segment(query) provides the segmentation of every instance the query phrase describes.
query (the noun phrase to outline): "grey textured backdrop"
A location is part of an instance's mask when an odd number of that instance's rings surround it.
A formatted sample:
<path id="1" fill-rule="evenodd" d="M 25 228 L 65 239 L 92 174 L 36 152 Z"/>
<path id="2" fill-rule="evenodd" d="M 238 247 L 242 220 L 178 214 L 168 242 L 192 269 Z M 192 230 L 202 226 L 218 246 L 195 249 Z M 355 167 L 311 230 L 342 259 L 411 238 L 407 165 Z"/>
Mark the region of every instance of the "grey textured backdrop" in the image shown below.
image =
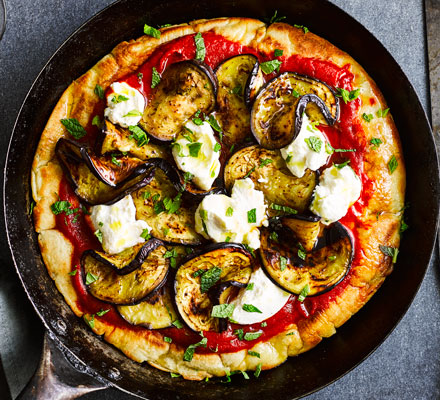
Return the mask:
<path id="1" fill-rule="evenodd" d="M 377 351 L 362 364 L 337 382 L 306 399 L 340 398 L 345 399 L 440 399 L 440 311 L 440 279 L 438 263 L 435 259 L 411 308 L 395 330 Z M 0 147 L 2 167 L 12 127 L 22 101 L 35 77 L 53 52 L 77 27 L 98 11 L 112 2 L 111 0 L 32 0 L 7 0 L 8 28 L 0 45 Z M 424 108 L 429 110 L 425 32 L 422 0 L 331 0 L 366 26 L 389 50 L 409 77 L 419 95 Z M 35 369 L 38 361 L 42 337 L 42 328 L 31 307 L 15 274 L 7 245 L 1 218 L 0 236 L 0 354 L 14 399 Z M 129 399 L 133 398 L 114 390 L 86 395 L 83 399 Z"/>

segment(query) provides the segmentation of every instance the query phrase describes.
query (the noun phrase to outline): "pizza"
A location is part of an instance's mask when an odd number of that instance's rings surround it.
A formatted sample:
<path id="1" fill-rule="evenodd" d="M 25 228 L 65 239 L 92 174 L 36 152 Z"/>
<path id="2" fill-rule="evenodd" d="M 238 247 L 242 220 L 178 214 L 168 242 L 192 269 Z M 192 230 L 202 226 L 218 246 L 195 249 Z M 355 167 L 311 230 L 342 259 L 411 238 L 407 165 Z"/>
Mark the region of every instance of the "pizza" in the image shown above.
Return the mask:
<path id="1" fill-rule="evenodd" d="M 95 332 L 132 359 L 191 380 L 229 376 L 234 373 L 252 371 L 254 376 L 310 349 L 329 336 L 363 306 L 380 287 L 396 260 L 403 223 L 405 169 L 401 146 L 392 115 L 376 84 L 353 58 L 303 26 L 245 18 L 218 18 L 156 29 L 146 25 L 142 38 L 121 43 L 67 88 L 56 105 L 41 136 L 32 165 L 31 182 L 35 204 L 33 216 L 42 256 L 49 274 L 75 314 Z"/>

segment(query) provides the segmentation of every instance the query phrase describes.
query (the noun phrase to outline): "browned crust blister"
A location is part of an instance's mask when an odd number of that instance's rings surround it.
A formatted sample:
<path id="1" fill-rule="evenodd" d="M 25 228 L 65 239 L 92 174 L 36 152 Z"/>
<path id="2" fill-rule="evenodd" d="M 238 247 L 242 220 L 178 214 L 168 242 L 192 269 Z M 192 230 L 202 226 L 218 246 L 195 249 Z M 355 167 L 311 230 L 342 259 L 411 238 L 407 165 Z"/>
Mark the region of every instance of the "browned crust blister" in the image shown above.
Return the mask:
<path id="1" fill-rule="evenodd" d="M 383 142 L 379 151 L 369 150 L 365 155 L 364 172 L 375 182 L 373 194 L 361 217 L 363 227 L 357 227 L 361 250 L 358 264 L 353 269 L 347 288 L 325 309 L 265 342 L 257 343 L 252 350 L 259 352 L 262 358 L 251 356 L 244 350 L 233 353 L 204 355 L 196 354 L 191 362 L 183 362 L 183 349 L 163 341 L 159 332 L 145 330 L 135 332 L 114 326 L 96 317 L 94 332 L 101 335 L 135 361 L 142 362 L 146 361 L 160 369 L 177 373 L 188 379 L 198 380 L 213 376 L 223 376 L 228 370 L 254 370 L 260 362 L 264 370 L 274 367 L 285 361 L 287 357 L 299 354 L 315 346 L 325 337 L 330 336 L 368 301 L 391 271 L 392 265 L 389 257 L 385 257 L 379 249 L 379 244 L 397 247 L 399 243 L 399 229 L 405 189 L 405 171 L 399 137 L 390 113 L 384 118 L 375 118 L 369 124 L 360 117 L 363 113 L 374 114 L 378 109 L 387 107 L 384 99 L 376 85 L 360 65 L 348 55 L 320 37 L 282 23 L 276 23 L 268 27 L 259 20 L 240 18 L 220 18 L 209 20 L 202 20 L 162 29 L 161 39 L 145 36 L 129 42 L 123 42 L 67 88 L 57 104 L 42 134 L 34 159 L 31 176 L 33 196 L 37 204 L 34 211 L 35 228 L 38 233 L 42 255 L 51 277 L 69 305 L 78 316 L 83 316 L 77 305 L 77 296 L 68 273 L 72 268 L 70 260 L 73 253 L 73 246 L 55 227 L 55 219 L 49 207 L 55 200 L 62 174 L 61 169 L 54 155 L 55 143 L 67 133 L 59 120 L 63 118 L 76 118 L 85 126 L 93 117 L 92 112 L 99 99 L 94 93 L 95 84 L 99 84 L 105 89 L 114 81 L 139 68 L 148 58 L 157 46 L 181 36 L 198 32 L 212 31 L 229 39 L 271 54 L 274 48 L 282 49 L 287 57 L 294 54 L 330 61 L 341 67 L 349 63 L 354 77 L 353 87 L 361 89 L 362 106 L 359 111 L 359 121 L 366 135 L 358 139 L 368 148 L 371 137 L 379 138 Z M 387 163 L 393 154 L 398 160 L 398 166 L 393 174 L 389 174 Z M 370 102 L 370 98 L 374 98 L 374 107 Z"/>

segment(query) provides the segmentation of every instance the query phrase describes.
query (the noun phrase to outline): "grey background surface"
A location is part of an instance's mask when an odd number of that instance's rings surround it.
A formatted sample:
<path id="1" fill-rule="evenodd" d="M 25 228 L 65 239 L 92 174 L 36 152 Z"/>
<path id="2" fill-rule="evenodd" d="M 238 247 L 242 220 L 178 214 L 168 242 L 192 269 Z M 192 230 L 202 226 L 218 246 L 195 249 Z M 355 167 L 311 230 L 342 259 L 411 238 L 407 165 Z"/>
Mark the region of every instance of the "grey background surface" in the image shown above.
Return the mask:
<path id="1" fill-rule="evenodd" d="M 312 399 L 340 398 L 345 399 L 440 399 L 440 273 L 437 259 L 433 261 L 415 301 L 396 329 L 372 356 L 358 367 L 335 383 L 307 398 Z M 0 44 L 0 146 L 2 170 L 9 139 L 17 113 L 26 94 L 36 76 L 51 55 L 74 30 L 91 16 L 112 2 L 111 0 L 32 0 L 7 0 L 8 23 L 6 33 Z M 388 49 L 400 64 L 414 86 L 425 109 L 429 110 L 429 100 L 423 4 L 423 0 L 332 0 L 367 27 Z M 3 219 L 0 219 L 0 354 L 12 394 L 14 399 L 32 374 L 38 362 L 41 346 L 43 329 L 24 293 L 13 268 L 4 232 Z M 83 399 L 131 399 L 132 397 L 112 389 L 87 395 Z"/>

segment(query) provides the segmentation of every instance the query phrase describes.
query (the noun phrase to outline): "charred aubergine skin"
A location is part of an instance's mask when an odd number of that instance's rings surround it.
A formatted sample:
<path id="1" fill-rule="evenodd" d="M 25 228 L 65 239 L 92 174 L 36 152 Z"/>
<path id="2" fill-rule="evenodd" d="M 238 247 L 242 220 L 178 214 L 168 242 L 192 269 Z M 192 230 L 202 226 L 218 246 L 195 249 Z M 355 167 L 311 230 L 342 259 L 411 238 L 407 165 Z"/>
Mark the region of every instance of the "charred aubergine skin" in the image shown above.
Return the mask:
<path id="1" fill-rule="evenodd" d="M 212 309 L 216 302 L 220 300 L 221 294 L 228 286 L 247 285 L 253 269 L 253 256 L 240 244 L 220 243 L 205 247 L 204 252 L 198 252 L 187 259 L 178 269 L 175 279 L 175 301 L 177 309 L 183 321 L 194 331 L 219 331 L 225 328 L 219 318 L 211 316 Z M 230 283 L 220 289 L 218 284 Z"/>
<path id="2" fill-rule="evenodd" d="M 302 258 L 299 246 L 286 245 L 270 237 L 270 230 L 264 229 L 261 234 L 261 246 L 259 252 L 264 269 L 270 278 L 284 290 L 297 295 L 308 285 L 309 289 L 309 296 L 321 294 L 331 289 L 341 282 L 350 269 L 353 257 L 353 244 L 350 234 L 344 226 L 337 222 L 332 225 L 326 230 L 313 251 L 306 253 Z"/>
<path id="3" fill-rule="evenodd" d="M 251 54 L 244 54 L 232 57 L 222 62 L 217 68 L 215 72 L 218 80 L 217 105 L 216 118 L 223 130 L 223 141 L 228 146 L 242 142 L 245 138 L 251 134 L 250 127 L 250 113 L 247 104 L 251 103 L 255 97 L 258 90 L 264 83 L 264 81 L 257 57 Z"/>
<path id="4" fill-rule="evenodd" d="M 149 164 L 145 163 L 138 159 L 121 155 L 109 157 L 110 156 L 94 156 L 87 147 L 74 141 L 62 138 L 57 142 L 56 149 L 56 154 L 76 195 L 85 202 L 90 205 L 104 204 L 109 205 L 115 203 L 134 191 L 148 184 L 153 178 L 154 174 L 154 170 Z"/>
<path id="5" fill-rule="evenodd" d="M 169 259 L 164 257 L 167 250 L 162 241 L 156 239 L 152 239 L 145 244 L 146 248 L 145 257 L 141 265 L 131 272 L 124 275 L 121 275 L 116 272 L 115 268 L 99 261 L 95 258 L 95 254 L 90 251 L 85 251 L 81 258 L 82 275 L 84 283 L 87 287 L 89 293 L 100 300 L 117 305 L 125 305 L 136 304 L 144 299 L 163 284 L 167 275 L 169 267 Z"/>
<path id="6" fill-rule="evenodd" d="M 332 125 L 339 119 L 339 101 L 332 89 L 321 81 L 291 72 L 285 72 L 273 79 L 261 90 L 252 107 L 251 116 L 251 129 L 254 136 L 260 145 L 268 149 L 279 149 L 286 146 L 294 140 L 301 126 L 302 115 L 304 110 L 312 121 Z M 301 110 L 300 119 L 297 123 L 297 110 Z"/>
<path id="7" fill-rule="evenodd" d="M 152 97 L 145 109 L 142 119 L 139 124 L 152 136 L 157 139 L 163 141 L 171 141 L 182 129 L 185 123 L 198 111 L 208 114 L 214 109 L 216 101 L 217 81 L 215 74 L 209 66 L 196 60 L 192 60 L 175 63 L 166 68 L 161 78 L 160 82 L 152 91 Z"/>

